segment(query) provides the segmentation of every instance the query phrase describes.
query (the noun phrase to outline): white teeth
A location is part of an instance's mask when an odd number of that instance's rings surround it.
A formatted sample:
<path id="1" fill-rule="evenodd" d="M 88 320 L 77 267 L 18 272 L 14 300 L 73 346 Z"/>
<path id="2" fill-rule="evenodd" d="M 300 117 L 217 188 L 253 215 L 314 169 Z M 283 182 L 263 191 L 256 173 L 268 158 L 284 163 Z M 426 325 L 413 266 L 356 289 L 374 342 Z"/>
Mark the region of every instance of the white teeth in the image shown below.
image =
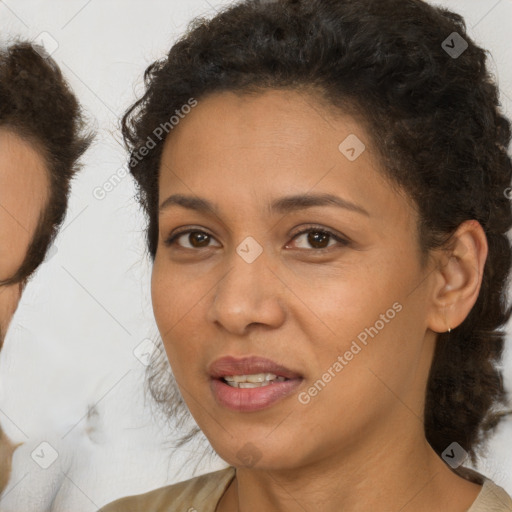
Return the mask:
<path id="1" fill-rule="evenodd" d="M 282 382 L 288 379 L 271 373 L 260 373 L 258 374 L 244 375 L 226 376 L 223 378 L 227 384 L 233 387 L 244 388 L 248 388 L 263 387 L 268 385 L 274 382 Z"/>
<path id="2" fill-rule="evenodd" d="M 256 374 L 244 376 L 246 377 L 247 382 L 252 383 L 260 383 L 262 382 L 271 380 L 276 378 L 276 376 L 272 374 L 266 374 L 260 373 L 262 374 Z"/>
<path id="3" fill-rule="evenodd" d="M 241 388 L 251 388 L 264 387 L 270 385 L 270 381 L 266 381 L 266 382 L 259 383 L 247 382 L 243 382 L 239 383 L 236 387 Z"/>
<path id="4" fill-rule="evenodd" d="M 276 379 L 278 377 L 274 374 L 270 373 L 258 373 L 260 374 L 243 375 L 225 376 L 224 379 L 230 382 L 238 382 L 236 383 L 245 382 L 250 382 L 254 383 L 268 381 Z"/>

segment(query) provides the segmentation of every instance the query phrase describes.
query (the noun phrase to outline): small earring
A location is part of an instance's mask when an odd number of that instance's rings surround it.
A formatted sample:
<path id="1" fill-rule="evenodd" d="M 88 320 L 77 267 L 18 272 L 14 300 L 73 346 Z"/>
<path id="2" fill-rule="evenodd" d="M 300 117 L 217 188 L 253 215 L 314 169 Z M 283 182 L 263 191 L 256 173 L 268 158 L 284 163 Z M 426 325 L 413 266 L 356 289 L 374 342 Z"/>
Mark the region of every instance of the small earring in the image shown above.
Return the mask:
<path id="1" fill-rule="evenodd" d="M 444 313 L 445 320 L 445 324 L 448 325 L 446 321 L 446 310 Z M 446 332 L 450 333 L 451 331 L 451 327 L 448 327 L 448 331 Z"/>

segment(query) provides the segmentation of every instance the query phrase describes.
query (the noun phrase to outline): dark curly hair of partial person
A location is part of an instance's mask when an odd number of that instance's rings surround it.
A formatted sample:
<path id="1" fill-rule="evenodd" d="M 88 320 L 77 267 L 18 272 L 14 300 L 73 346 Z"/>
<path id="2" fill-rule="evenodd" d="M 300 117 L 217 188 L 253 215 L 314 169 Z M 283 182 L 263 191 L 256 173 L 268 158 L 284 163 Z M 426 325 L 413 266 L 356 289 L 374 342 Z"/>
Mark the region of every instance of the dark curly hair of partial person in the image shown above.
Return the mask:
<path id="1" fill-rule="evenodd" d="M 58 66 L 43 48 L 22 40 L 0 49 L 0 128 L 7 129 L 33 145 L 40 151 L 46 165 L 50 184 L 50 190 L 48 202 L 40 218 L 34 235 L 22 264 L 15 274 L 0 284 L 7 285 L 26 281 L 44 259 L 48 249 L 54 239 L 66 213 L 72 178 L 78 170 L 78 160 L 88 147 L 92 139 L 92 135 L 85 132 L 85 123 L 81 109 L 73 93 L 68 86 Z"/>
<path id="2" fill-rule="evenodd" d="M 506 233 L 512 226 L 510 195 L 512 167 L 507 151 L 511 136 L 510 123 L 501 112 L 497 87 L 486 65 L 487 52 L 469 38 L 462 16 L 419 0 L 248 0 L 224 9 L 211 19 L 196 18 L 164 59 L 152 63 L 145 72 L 145 93 L 124 115 L 122 126 L 125 142 L 130 152 L 130 168 L 138 186 L 138 197 L 148 217 L 147 239 L 150 256 L 155 257 L 158 235 L 158 193 L 159 163 L 165 139 L 157 129 L 192 98 L 198 100 L 218 91 L 252 93 L 268 89 L 308 90 L 331 109 L 354 116 L 365 126 L 382 161 L 383 174 L 394 184 L 408 194 L 419 214 L 418 237 L 424 264 L 431 249 L 449 247 L 450 237 L 462 222 L 475 218 L 485 230 L 489 248 L 478 300 L 460 326 L 439 335 L 427 385 L 424 424 L 426 438 L 439 456 L 454 440 L 468 451 L 474 463 L 491 431 L 506 412 L 507 396 L 503 385 L 500 365 L 505 335 L 503 329 L 511 314 L 507 293 L 512 250 Z M 176 393 L 164 358 L 160 357 L 151 367 L 148 380 L 153 396 L 165 407 L 169 417 L 186 417 L 185 404 Z M 454 31 L 469 45 L 459 56 L 444 50 L 455 46 Z M 141 158 L 141 150 L 151 139 L 153 148 Z"/>

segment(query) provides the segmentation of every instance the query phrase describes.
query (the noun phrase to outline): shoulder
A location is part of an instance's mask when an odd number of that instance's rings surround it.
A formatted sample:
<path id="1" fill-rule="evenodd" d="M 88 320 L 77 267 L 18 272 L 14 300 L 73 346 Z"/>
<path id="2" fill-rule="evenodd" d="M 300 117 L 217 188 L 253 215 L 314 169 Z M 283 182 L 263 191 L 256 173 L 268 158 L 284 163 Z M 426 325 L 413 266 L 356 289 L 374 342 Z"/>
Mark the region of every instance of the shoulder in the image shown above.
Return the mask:
<path id="1" fill-rule="evenodd" d="M 179 483 L 164 487 L 142 494 L 122 498 L 102 507 L 98 512 L 141 512 L 147 510 L 154 512 L 168 512 L 179 510 L 186 512 L 192 512 L 200 510 L 204 512 L 214 511 L 218 502 L 236 474 L 233 466 L 225 469 L 205 474 Z"/>
<path id="2" fill-rule="evenodd" d="M 506 491 L 489 479 L 485 479 L 481 490 L 476 500 L 467 512 L 512 512 L 512 499 Z"/>

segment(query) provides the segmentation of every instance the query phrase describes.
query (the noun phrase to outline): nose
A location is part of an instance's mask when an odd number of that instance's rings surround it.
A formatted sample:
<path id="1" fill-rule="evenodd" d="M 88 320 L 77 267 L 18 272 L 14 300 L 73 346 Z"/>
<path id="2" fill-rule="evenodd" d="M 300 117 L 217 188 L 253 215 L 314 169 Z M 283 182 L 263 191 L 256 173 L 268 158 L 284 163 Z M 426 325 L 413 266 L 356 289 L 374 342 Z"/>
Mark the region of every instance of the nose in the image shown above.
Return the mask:
<path id="1" fill-rule="evenodd" d="M 234 251 L 229 263 L 229 269 L 216 285 L 213 296 L 207 315 L 208 320 L 219 325 L 231 333 L 242 336 L 255 325 L 271 328 L 278 328 L 285 321 L 286 311 L 284 305 L 286 286 L 274 270 L 269 267 L 264 251 L 254 262 L 248 263 Z"/>

